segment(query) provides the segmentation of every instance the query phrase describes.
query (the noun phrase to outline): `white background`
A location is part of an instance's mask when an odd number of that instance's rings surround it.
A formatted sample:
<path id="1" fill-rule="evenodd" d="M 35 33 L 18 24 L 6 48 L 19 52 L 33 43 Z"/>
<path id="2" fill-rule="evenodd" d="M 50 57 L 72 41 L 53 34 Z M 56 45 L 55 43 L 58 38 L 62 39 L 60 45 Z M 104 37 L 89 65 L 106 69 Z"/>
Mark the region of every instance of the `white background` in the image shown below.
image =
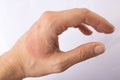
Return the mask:
<path id="1" fill-rule="evenodd" d="M 107 51 L 102 55 L 97 57 L 80 63 L 73 66 L 64 72 L 62 73 L 47 76 L 39 78 L 29 78 L 24 80 L 120 80 L 120 1 L 118 0 L 68 0 L 41 0 L 0 0 L 0 55 L 9 49 L 10 49 L 23 33 L 27 31 L 31 26 L 40 16 L 44 11 L 49 10 L 62 10 L 67 9 L 84 7 L 88 8 L 93 11 L 94 11 L 104 17 L 108 20 L 114 25 L 116 30 L 113 34 L 107 35 L 98 33 L 92 29 L 94 31 L 93 35 L 88 37 L 88 36 L 83 35 L 79 30 L 73 28 L 69 29 L 61 35 L 59 40 L 60 44 L 60 48 L 65 51 L 67 51 L 76 47 L 80 45 L 81 44 L 93 41 L 99 41 L 104 43 L 107 49 Z"/>

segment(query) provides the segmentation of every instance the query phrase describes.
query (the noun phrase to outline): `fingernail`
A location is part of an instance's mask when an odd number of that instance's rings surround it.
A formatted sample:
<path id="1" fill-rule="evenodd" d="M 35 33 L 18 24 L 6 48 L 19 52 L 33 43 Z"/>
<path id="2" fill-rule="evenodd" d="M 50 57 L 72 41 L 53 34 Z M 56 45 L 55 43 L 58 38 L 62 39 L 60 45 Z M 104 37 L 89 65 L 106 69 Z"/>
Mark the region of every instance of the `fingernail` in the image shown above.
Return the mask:
<path id="1" fill-rule="evenodd" d="M 105 51 L 105 47 L 101 45 L 102 46 L 96 46 L 94 50 L 96 51 L 94 52 L 98 55 L 101 54 Z"/>

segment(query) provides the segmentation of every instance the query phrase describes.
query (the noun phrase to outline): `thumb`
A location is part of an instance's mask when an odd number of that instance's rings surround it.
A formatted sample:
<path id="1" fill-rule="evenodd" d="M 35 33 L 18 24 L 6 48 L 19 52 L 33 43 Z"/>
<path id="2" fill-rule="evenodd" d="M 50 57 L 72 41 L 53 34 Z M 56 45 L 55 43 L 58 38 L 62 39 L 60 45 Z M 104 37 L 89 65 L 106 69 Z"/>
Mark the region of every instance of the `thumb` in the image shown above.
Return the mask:
<path id="1" fill-rule="evenodd" d="M 95 42 L 90 43 L 84 44 L 70 51 L 66 52 L 64 53 L 66 54 L 62 54 L 61 58 L 62 58 L 63 61 L 64 59 L 63 63 L 64 61 L 64 65 L 68 65 L 66 67 L 66 69 L 71 66 L 77 63 L 85 60 L 96 56 L 102 54 L 105 50 L 105 48 L 103 44 L 101 43 Z"/>

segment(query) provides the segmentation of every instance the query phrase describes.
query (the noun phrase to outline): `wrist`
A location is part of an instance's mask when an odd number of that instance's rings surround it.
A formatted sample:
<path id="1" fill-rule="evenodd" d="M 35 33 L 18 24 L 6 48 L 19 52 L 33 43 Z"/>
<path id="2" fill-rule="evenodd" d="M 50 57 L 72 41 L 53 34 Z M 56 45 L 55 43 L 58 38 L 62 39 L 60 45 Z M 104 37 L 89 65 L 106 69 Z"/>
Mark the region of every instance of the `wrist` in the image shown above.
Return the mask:
<path id="1" fill-rule="evenodd" d="M 20 63 L 19 58 L 13 51 L 9 51 L 7 52 L 3 55 L 0 57 L 0 80 L 22 80 L 24 77 L 24 73 L 21 66 L 22 66 L 21 61 Z"/>

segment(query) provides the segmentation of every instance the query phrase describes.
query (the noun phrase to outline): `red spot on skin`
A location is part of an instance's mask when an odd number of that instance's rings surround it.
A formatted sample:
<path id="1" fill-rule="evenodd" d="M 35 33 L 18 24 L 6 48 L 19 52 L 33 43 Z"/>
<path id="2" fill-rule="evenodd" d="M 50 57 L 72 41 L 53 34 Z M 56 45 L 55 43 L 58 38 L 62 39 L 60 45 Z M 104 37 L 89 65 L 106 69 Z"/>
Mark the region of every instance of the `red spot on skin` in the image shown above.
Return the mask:
<path id="1" fill-rule="evenodd" d="M 32 29 L 27 33 L 26 40 L 26 48 L 30 55 L 31 55 L 37 58 L 46 57 L 46 55 L 45 46 L 43 41 L 42 38 L 41 39 L 37 32 L 33 32 L 35 31 Z"/>

